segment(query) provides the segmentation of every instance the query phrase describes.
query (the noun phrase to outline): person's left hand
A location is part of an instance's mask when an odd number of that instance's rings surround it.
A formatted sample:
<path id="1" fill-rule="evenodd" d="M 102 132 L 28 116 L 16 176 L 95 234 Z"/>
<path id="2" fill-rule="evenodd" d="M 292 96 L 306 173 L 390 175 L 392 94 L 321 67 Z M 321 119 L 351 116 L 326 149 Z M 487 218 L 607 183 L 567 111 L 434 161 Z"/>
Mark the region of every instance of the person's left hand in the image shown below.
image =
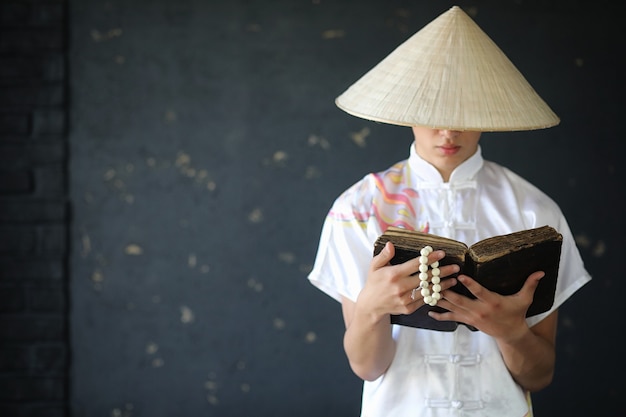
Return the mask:
<path id="1" fill-rule="evenodd" d="M 506 296 L 490 291 L 467 275 L 459 275 L 458 280 L 469 289 L 476 299 L 472 299 L 450 290 L 442 291 L 442 298 L 437 305 L 449 311 L 441 313 L 431 312 L 428 314 L 435 319 L 441 321 L 448 320 L 466 323 L 495 338 L 504 340 L 513 339 L 520 333 L 528 329 L 526 322 L 526 313 L 533 300 L 534 294 L 540 279 L 546 274 L 539 271 L 530 275 L 519 292 Z"/>

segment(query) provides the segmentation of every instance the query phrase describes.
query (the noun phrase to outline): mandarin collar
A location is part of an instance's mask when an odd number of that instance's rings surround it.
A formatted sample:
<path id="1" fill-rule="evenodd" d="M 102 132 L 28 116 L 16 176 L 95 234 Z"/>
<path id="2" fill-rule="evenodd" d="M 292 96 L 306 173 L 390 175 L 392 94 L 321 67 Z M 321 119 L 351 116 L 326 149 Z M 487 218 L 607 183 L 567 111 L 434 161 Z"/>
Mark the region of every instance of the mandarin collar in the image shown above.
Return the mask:
<path id="1" fill-rule="evenodd" d="M 417 154 L 414 143 L 412 143 L 410 149 L 409 165 L 420 181 L 437 184 L 444 184 L 443 178 L 436 168 Z M 472 180 L 483 165 L 483 159 L 480 144 L 476 152 L 469 158 L 458 166 L 451 174 L 449 183 L 458 183 Z"/>

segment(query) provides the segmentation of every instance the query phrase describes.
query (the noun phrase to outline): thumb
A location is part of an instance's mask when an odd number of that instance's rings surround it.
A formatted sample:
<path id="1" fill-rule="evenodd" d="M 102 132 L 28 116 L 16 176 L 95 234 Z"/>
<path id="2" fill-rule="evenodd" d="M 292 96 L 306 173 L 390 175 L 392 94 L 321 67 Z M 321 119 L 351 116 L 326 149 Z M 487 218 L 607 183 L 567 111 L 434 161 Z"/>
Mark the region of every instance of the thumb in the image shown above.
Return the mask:
<path id="1" fill-rule="evenodd" d="M 545 272 L 541 271 L 537 271 L 537 272 L 532 273 L 527 279 L 524 284 L 524 285 L 521 290 L 523 292 L 527 292 L 531 294 L 531 296 L 535 294 L 534 293 L 538 285 L 540 280 L 545 276 Z"/>
<path id="2" fill-rule="evenodd" d="M 371 264 L 373 269 L 377 269 L 382 267 L 388 264 L 395 255 L 395 250 L 394 246 L 391 242 L 387 242 L 384 247 L 379 254 L 374 257 Z"/>

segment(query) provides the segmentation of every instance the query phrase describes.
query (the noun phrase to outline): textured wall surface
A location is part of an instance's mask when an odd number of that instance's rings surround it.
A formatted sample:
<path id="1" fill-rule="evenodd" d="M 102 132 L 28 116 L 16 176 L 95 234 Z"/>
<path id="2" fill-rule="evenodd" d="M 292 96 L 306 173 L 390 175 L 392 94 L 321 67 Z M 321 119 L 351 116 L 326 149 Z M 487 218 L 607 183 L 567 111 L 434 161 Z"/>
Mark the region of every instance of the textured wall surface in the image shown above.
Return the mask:
<path id="1" fill-rule="evenodd" d="M 32 1 L 8 1 L 0 2 L 0 415 L 4 417 L 38 416 L 45 417 L 58 417 L 66 415 L 68 402 L 68 363 L 67 284 L 68 280 L 67 263 L 68 211 L 66 166 L 67 162 L 67 83 L 66 0 Z"/>
<path id="2" fill-rule="evenodd" d="M 71 407 L 73 416 L 357 416 L 361 383 L 350 371 L 342 351 L 343 326 L 339 305 L 307 283 L 323 218 L 336 195 L 368 172 L 382 169 L 407 156 L 411 138 L 409 129 L 365 122 L 335 108 L 334 98 L 402 41 L 454 4 L 446 1 L 325 1 L 82 0 L 70 2 L 70 194 L 72 202 L 71 245 Z M 620 29 L 608 23 L 616 13 L 597 2 L 584 6 L 579 2 L 459 2 L 504 51 L 563 120 L 560 126 L 544 131 L 484 135 L 484 155 L 511 167 L 554 197 L 568 217 L 594 281 L 580 291 L 561 309 L 556 380 L 551 387 L 535 395 L 536 415 L 614 415 L 623 389 L 621 350 L 610 332 L 626 311 L 617 297 L 626 288 L 617 272 L 624 222 L 624 142 L 617 137 L 616 119 L 624 112 Z"/>

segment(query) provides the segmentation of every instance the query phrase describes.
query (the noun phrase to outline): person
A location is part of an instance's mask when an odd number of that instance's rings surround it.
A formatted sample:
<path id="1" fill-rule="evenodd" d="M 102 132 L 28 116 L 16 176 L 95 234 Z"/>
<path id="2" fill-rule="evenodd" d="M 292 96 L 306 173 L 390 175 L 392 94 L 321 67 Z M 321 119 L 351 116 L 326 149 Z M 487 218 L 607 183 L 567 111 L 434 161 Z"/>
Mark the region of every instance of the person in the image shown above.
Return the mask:
<path id="1" fill-rule="evenodd" d="M 337 98 L 337 106 L 355 116 L 369 120 L 411 127 L 413 136 L 408 158 L 381 172 L 369 173 L 336 198 L 323 224 L 315 262 L 308 279 L 315 286 L 341 303 L 345 326 L 344 349 L 353 372 L 363 380 L 361 412 L 362 417 L 452 416 L 511 417 L 533 416 L 531 393 L 550 385 L 555 371 L 555 346 L 559 306 L 591 279 L 585 267 L 567 222 L 559 206 L 546 194 L 510 169 L 483 158 L 479 142 L 484 132 L 540 129 L 555 126 L 560 121 L 498 47 L 461 8 L 454 6 L 408 39 Z M 534 316 L 525 316 L 543 272 L 531 273 L 520 292 L 505 296 L 487 290 L 452 264 L 440 267 L 440 306 L 445 310 L 429 313 L 434 320 L 461 323 L 452 331 L 435 331 L 390 323 L 391 314 L 408 314 L 426 307 L 422 298 L 411 296 L 420 281 L 416 275 L 421 261 L 417 258 L 392 266 L 395 247 L 389 242 L 378 255 L 373 255 L 374 240 L 392 225 L 457 239 L 469 245 L 485 238 L 550 224 L 564 237 L 554 303 L 550 311 Z M 469 298 L 448 289 L 460 281 L 476 298 Z M 436 248 L 427 256 L 430 265 L 446 255 Z"/>

